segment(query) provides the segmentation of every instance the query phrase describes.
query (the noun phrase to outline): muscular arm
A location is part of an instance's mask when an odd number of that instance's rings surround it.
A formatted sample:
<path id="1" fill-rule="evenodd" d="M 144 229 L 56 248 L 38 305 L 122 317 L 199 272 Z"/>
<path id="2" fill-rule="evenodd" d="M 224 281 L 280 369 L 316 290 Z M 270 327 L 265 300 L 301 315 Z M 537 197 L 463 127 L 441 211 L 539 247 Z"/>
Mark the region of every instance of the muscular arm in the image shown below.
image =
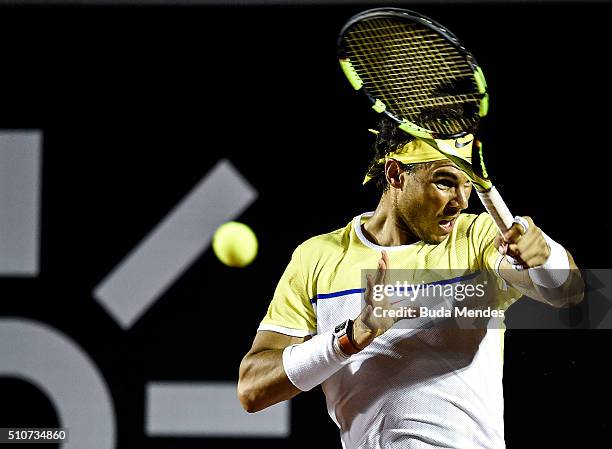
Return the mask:
<path id="1" fill-rule="evenodd" d="M 269 331 L 258 331 L 252 346 L 240 364 L 238 387 L 237 391 L 238 397 L 244 409 L 249 413 L 256 412 L 279 402 L 290 399 L 301 391 L 293 385 L 286 376 L 283 366 L 282 355 L 284 349 L 288 346 L 301 343 L 309 339 L 309 337 L 300 338 Z"/>
<path id="2" fill-rule="evenodd" d="M 548 289 L 534 284 L 526 270 L 520 271 L 514 270 L 509 262 L 504 258 L 501 263 L 500 268 L 500 274 L 508 283 L 525 295 L 535 300 L 558 308 L 569 307 L 577 304 L 581 302 L 584 296 L 584 282 L 571 254 L 567 252 L 570 265 L 570 272 L 568 278 L 562 286 L 552 289 Z"/>

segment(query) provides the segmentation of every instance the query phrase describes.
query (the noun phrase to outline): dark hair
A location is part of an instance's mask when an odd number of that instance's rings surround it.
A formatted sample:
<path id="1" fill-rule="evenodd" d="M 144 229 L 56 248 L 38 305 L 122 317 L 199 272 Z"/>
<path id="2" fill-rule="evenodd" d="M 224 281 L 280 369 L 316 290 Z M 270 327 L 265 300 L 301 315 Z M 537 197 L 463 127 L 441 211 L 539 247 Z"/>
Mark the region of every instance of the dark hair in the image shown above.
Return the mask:
<path id="1" fill-rule="evenodd" d="M 406 144 L 414 140 L 415 138 L 398 128 L 397 124 L 387 117 L 383 116 L 379 119 L 378 126 L 378 133 L 375 141 L 372 147 L 375 155 L 369 165 L 367 173 L 371 178 L 369 182 L 375 184 L 380 192 L 386 191 L 388 187 L 384 171 L 385 164 L 379 160 L 385 158 L 390 153 L 402 147 Z M 407 172 L 412 173 L 418 164 L 404 164 L 398 161 L 398 164 Z"/>

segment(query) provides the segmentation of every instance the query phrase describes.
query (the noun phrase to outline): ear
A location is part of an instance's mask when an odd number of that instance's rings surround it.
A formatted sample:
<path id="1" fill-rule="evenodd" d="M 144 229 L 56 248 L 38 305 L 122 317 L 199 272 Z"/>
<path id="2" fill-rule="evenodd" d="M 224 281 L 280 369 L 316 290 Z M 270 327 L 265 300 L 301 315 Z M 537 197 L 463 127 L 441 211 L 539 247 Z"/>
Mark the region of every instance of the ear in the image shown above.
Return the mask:
<path id="1" fill-rule="evenodd" d="M 385 162 L 385 175 L 387 182 L 392 188 L 396 188 L 401 189 L 403 186 L 403 181 L 401 177 L 402 170 L 398 162 L 392 159 L 390 159 Z"/>

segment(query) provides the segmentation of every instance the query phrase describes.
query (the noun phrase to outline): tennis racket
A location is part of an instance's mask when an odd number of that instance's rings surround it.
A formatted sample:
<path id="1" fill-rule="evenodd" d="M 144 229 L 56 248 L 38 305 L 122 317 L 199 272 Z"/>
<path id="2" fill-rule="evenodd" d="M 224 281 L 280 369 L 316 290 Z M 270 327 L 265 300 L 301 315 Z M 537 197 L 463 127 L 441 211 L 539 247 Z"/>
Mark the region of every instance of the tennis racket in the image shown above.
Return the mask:
<path id="1" fill-rule="evenodd" d="M 504 201 L 489 179 L 484 163 L 481 144 L 477 141 L 473 143 L 471 161 L 461 157 L 456 149 L 475 132 L 481 119 L 487 114 L 488 102 L 487 85 L 482 71 L 473 56 L 447 28 L 416 12 L 397 8 L 377 8 L 365 11 L 352 17 L 342 29 L 338 41 L 338 54 L 341 67 L 353 88 L 365 95 L 376 112 L 386 114 L 404 131 L 426 142 L 456 164 L 473 184 L 484 206 L 502 233 L 506 232 L 515 221 Z"/>

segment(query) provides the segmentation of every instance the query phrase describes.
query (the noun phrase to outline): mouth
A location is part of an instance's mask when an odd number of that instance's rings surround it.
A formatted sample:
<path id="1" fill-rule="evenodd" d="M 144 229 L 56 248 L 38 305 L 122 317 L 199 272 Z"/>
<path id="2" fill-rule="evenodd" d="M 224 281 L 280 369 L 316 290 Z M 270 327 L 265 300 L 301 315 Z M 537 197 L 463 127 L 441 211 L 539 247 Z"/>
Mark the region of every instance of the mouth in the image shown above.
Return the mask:
<path id="1" fill-rule="evenodd" d="M 438 223 L 439 226 L 443 232 L 443 233 L 447 234 L 451 232 L 454 226 L 457 216 L 446 219 L 442 220 L 441 219 Z"/>

